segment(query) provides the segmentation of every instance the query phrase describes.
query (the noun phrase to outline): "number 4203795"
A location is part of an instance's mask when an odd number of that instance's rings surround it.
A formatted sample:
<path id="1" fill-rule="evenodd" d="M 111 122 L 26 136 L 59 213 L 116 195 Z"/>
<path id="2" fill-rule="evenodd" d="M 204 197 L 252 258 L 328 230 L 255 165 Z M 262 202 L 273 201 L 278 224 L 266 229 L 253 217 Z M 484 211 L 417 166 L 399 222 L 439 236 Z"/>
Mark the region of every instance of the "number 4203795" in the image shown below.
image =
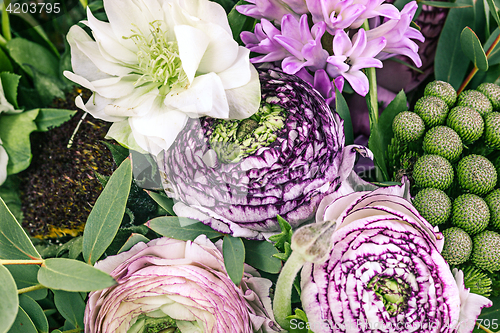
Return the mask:
<path id="1" fill-rule="evenodd" d="M 58 14 L 61 10 L 60 3 L 11 3 L 7 6 L 6 11 L 10 13 L 30 13 L 32 14 L 46 12 L 44 13 L 51 14 L 51 13 Z"/>

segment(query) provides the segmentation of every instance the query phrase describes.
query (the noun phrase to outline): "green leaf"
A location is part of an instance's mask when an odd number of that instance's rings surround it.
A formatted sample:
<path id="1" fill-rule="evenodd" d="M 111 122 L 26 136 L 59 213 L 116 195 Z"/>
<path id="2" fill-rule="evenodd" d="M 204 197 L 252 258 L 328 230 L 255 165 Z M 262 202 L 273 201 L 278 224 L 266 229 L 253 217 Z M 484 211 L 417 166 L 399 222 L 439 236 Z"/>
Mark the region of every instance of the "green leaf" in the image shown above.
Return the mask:
<path id="1" fill-rule="evenodd" d="M 295 314 L 288 316 L 286 319 L 290 321 L 290 333 L 313 333 L 313 331 L 309 329 L 308 324 L 309 326 L 309 321 L 305 313 L 305 312 L 300 309 L 295 309 Z"/>
<path id="2" fill-rule="evenodd" d="M 41 267 L 38 273 L 38 282 L 51 289 L 71 291 L 93 291 L 103 289 L 112 286 L 117 283 L 112 277 L 106 273 L 83 262 L 75 260 L 63 258 L 50 258 L 45 261 L 45 265 Z"/>
<path id="3" fill-rule="evenodd" d="M 496 22 L 499 27 L 500 27 L 500 18 L 498 14 L 498 11 L 495 4 L 493 0 L 487 0 L 487 5 L 488 3 L 489 10 Z"/>
<path id="4" fill-rule="evenodd" d="M 37 278 L 38 272 L 40 268 L 38 265 L 8 265 L 7 268 L 10 272 L 16 283 L 17 289 L 21 289 L 39 284 Z M 40 300 L 46 298 L 48 293 L 47 289 L 40 289 L 38 290 L 32 291 L 23 294 L 30 297 L 35 300 Z"/>
<path id="5" fill-rule="evenodd" d="M 32 156 L 31 151 L 30 134 L 37 129 L 37 127 L 34 121 L 38 114 L 38 110 L 30 110 L 18 114 L 6 115 L 2 115 L 0 118 L 0 137 L 3 141 L 3 145 L 9 156 L 7 171 L 9 175 L 17 173 L 26 169 L 30 164 Z"/>
<path id="6" fill-rule="evenodd" d="M 274 247 L 279 251 L 285 255 L 276 254 L 273 256 L 283 261 L 285 261 L 291 253 L 290 245 L 293 232 L 292 232 L 290 224 L 280 216 L 278 214 L 277 219 L 280 226 L 281 233 L 276 235 L 270 236 L 269 239 L 270 241 L 275 242 Z"/>
<path id="7" fill-rule="evenodd" d="M 3 49 L 0 48 L 0 72 L 13 72 L 13 68 L 12 64 L 10 60 L 3 50 Z"/>
<path id="8" fill-rule="evenodd" d="M 14 38 L 7 43 L 6 47 L 10 55 L 14 60 L 30 77 L 34 76 L 32 68 L 56 78 L 59 76 L 59 59 L 50 51 L 38 44 L 23 38 Z"/>
<path id="9" fill-rule="evenodd" d="M 40 259 L 41 257 L 20 225 L 16 220 L 2 199 L 0 197 L 0 259 Z"/>
<path id="10" fill-rule="evenodd" d="M 65 99 L 65 93 L 61 88 L 63 85 L 59 78 L 55 78 L 47 74 L 41 72 L 34 68 L 32 68 L 34 86 L 39 96 L 40 100 L 42 104 L 39 106 L 48 106 L 52 104 L 54 98 L 58 98 Z"/>
<path id="11" fill-rule="evenodd" d="M 490 299 L 493 303 L 492 307 L 487 308 L 483 308 L 474 327 L 473 333 L 484 333 L 484 330 L 478 328 L 478 324 L 480 324 L 486 328 L 495 332 L 499 332 L 500 326 L 500 295 L 495 297 L 490 297 Z"/>
<path id="12" fill-rule="evenodd" d="M 5 72 L 0 73 L 0 78 L 2 82 L 2 86 L 4 90 L 4 94 L 8 102 L 10 103 L 17 109 L 19 108 L 17 100 L 17 95 L 18 95 L 17 91 L 19 83 L 21 76 L 13 73 Z"/>
<path id="13" fill-rule="evenodd" d="M 35 120 L 37 127 L 38 131 L 47 131 L 52 128 L 58 127 L 59 126 L 70 119 L 75 115 L 77 111 L 71 110 L 61 109 L 57 109 L 43 108 L 39 110 L 39 114 Z"/>
<path id="14" fill-rule="evenodd" d="M 17 315 L 14 322 L 11 327 L 8 333 L 38 333 L 37 329 L 33 322 L 25 311 L 25 310 L 18 306 L 18 310 Z"/>
<path id="15" fill-rule="evenodd" d="M 110 151 L 112 155 L 114 161 L 116 165 L 121 165 L 121 164 L 129 155 L 129 149 L 126 148 L 120 145 L 112 144 L 106 141 L 100 141 L 104 144 L 105 144 Z"/>
<path id="16" fill-rule="evenodd" d="M 492 66 L 500 63 L 500 44 L 499 42 L 489 54 L 488 56 L 488 60 L 489 66 Z M 495 40 L 498 36 L 500 32 L 500 28 L 496 28 L 492 33 L 484 45 L 484 49 L 489 50 L 489 49 Z"/>
<path id="17" fill-rule="evenodd" d="M 462 46 L 462 50 L 466 56 L 470 59 L 477 68 L 485 72 L 488 68 L 488 61 L 486 57 L 485 53 L 482 47 L 481 43 L 475 33 L 469 27 L 465 27 L 462 32 L 460 36 L 460 41 Z"/>
<path id="18" fill-rule="evenodd" d="M 168 198 L 165 194 L 161 193 L 157 193 L 152 191 L 146 191 L 150 197 L 172 216 L 176 215 L 174 211 L 173 210 L 174 202 L 172 198 Z"/>
<path id="19" fill-rule="evenodd" d="M 78 237 L 71 246 L 69 250 L 69 258 L 74 259 L 76 259 L 82 251 L 83 249 L 83 237 L 81 236 L 82 237 Z"/>
<path id="20" fill-rule="evenodd" d="M 140 242 L 148 243 L 150 241 L 148 238 L 141 234 L 136 233 L 132 233 L 131 235 L 125 243 L 119 250 L 118 253 L 121 253 L 129 250 L 135 245 Z"/>
<path id="21" fill-rule="evenodd" d="M 34 300 L 30 297 L 25 294 L 21 294 L 19 297 L 19 305 L 26 313 L 30 318 L 35 327 L 39 333 L 48 333 L 49 329 L 48 321 L 46 316 L 43 310 L 39 304 Z"/>
<path id="22" fill-rule="evenodd" d="M 419 1 L 418 3 L 422 5 L 426 5 L 438 8 L 467 8 L 474 7 L 470 4 L 463 4 L 450 2 L 436 1 Z"/>
<path id="23" fill-rule="evenodd" d="M 384 180 L 390 180 L 385 159 L 385 153 L 393 135 L 392 124 L 394 117 L 400 112 L 408 110 L 406 96 L 404 92 L 400 91 L 394 99 L 384 110 L 380 116 L 378 123 L 372 128 L 369 140 L 369 149 L 373 152 L 375 164 L 377 165 L 382 173 Z"/>
<path id="24" fill-rule="evenodd" d="M 163 236 L 181 240 L 193 240 L 200 235 L 205 234 L 210 239 L 218 238 L 224 235 L 218 232 L 198 221 L 186 218 L 173 216 L 163 216 L 152 219 L 145 224 L 154 231 Z"/>
<path id="25" fill-rule="evenodd" d="M 279 253 L 272 243 L 265 241 L 243 240 L 245 247 L 245 262 L 251 266 L 255 268 L 268 273 L 275 274 L 279 273 L 282 267 L 281 262 L 282 261 L 277 258 L 273 256 Z"/>
<path id="26" fill-rule="evenodd" d="M 126 159 L 113 174 L 101 194 L 98 198 L 87 220 L 83 237 L 83 254 L 85 261 L 92 265 L 100 258 L 112 241 L 121 223 L 125 210 L 132 180 L 132 169 L 130 159 Z"/>
<path id="27" fill-rule="evenodd" d="M 335 86 L 335 95 L 336 111 L 339 115 L 344 121 L 345 146 L 346 145 L 350 145 L 354 143 L 353 128 L 352 122 L 350 114 L 349 108 L 343 96 Z"/>
<path id="28" fill-rule="evenodd" d="M 4 201 L 7 206 L 16 219 L 18 221 L 22 221 L 23 217 L 22 208 L 21 209 L 22 203 L 20 196 L 21 194 L 19 188 L 19 184 L 20 182 L 18 177 L 14 176 L 9 176 L 5 182 L 0 186 L 0 196 Z"/>
<path id="29" fill-rule="evenodd" d="M 454 8 L 449 11 L 448 15 L 439 39 L 435 57 L 434 70 L 436 80 L 440 80 L 448 82 L 457 90 L 460 86 L 466 74 L 469 64 L 462 50 L 460 42 L 460 35 L 462 31 L 470 22 L 474 22 L 474 8 Z M 471 4 L 470 0 L 458 0 L 454 3 L 461 4 Z"/>
<path id="30" fill-rule="evenodd" d="M 241 0 L 237 2 L 228 15 L 228 21 L 233 34 L 233 38 L 241 45 L 243 45 L 240 36 L 241 32 L 246 31 L 251 31 L 255 24 L 255 19 L 244 15 L 240 13 L 236 10 L 236 6 L 248 4 L 245 0 Z"/>
<path id="31" fill-rule="evenodd" d="M 2 298 L 0 305 L 0 333 L 4 333 L 9 331 L 9 329 L 14 322 L 15 321 L 18 310 L 19 301 L 17 293 L 16 284 L 13 277 L 7 269 L 2 265 L 0 265 L 0 294 Z"/>
<path id="32" fill-rule="evenodd" d="M 53 290 L 54 294 L 54 302 L 57 309 L 63 317 L 67 320 L 76 328 L 84 328 L 83 324 L 85 308 L 85 303 L 83 299 L 81 294 L 76 292 L 71 292 L 60 290 Z"/>
<path id="33" fill-rule="evenodd" d="M 229 235 L 225 235 L 223 239 L 223 250 L 224 264 L 227 272 L 229 276 L 235 285 L 239 285 L 243 276 L 244 271 L 245 253 L 245 247 L 243 242 L 241 238 L 237 237 L 233 237 Z"/>

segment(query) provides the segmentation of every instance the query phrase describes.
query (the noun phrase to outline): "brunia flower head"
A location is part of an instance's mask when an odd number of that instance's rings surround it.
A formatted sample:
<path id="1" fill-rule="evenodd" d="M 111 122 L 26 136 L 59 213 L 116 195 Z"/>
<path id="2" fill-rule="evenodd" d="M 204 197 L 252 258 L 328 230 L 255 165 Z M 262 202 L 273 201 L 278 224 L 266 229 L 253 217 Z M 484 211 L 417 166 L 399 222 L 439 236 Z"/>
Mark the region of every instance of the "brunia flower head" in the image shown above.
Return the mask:
<path id="1" fill-rule="evenodd" d="M 77 106 L 90 113 L 97 118 L 113 122 L 108 135 L 127 147 L 156 155 L 170 146 L 189 118 L 207 117 L 245 119 L 257 111 L 260 100 L 260 88 L 256 71 L 249 62 L 249 51 L 234 42 L 225 12 L 221 6 L 208 0 L 125 0 L 121 1 L 105 0 L 104 5 L 109 22 L 98 21 L 87 9 L 88 20 L 84 22 L 92 31 L 93 39 L 81 28 L 75 25 L 71 28 L 67 38 L 71 47 L 73 72 L 65 72 L 66 77 L 93 91 L 93 95 L 85 105 L 79 96 L 76 101 Z"/>
<path id="2" fill-rule="evenodd" d="M 269 289 L 272 284 L 269 280 L 259 277 L 257 272 L 247 265 L 240 286 L 236 286 L 230 279 L 224 267 L 224 262 L 221 251 L 203 235 L 192 241 L 183 241 L 166 238 L 155 239 L 146 244 L 141 242 L 137 244 L 129 250 L 96 263 L 97 268 L 110 274 L 117 282 L 116 286 L 90 293 L 84 316 L 85 333 L 129 333 L 160 332 L 207 333 L 211 332 L 260 333 L 279 332 L 279 327 L 274 323 L 270 309 Z"/>
<path id="3" fill-rule="evenodd" d="M 324 98 L 334 101 L 328 93 L 334 85 L 340 88 L 336 79 L 340 77 L 345 78 L 356 92 L 364 97 L 368 91 L 367 79 L 360 69 L 370 67 L 382 68 L 381 60 L 397 55 L 406 55 L 418 66 L 422 65 L 418 53 L 418 47 L 414 40 L 423 41 L 423 35 L 417 30 L 409 26 L 417 5 L 415 1 L 408 3 L 401 12 L 393 5 L 380 0 L 307 0 L 287 1 L 273 0 L 273 6 L 280 5 L 283 10 L 279 12 L 271 12 L 270 0 L 253 1 L 251 5 L 238 6 L 237 10 L 246 15 L 261 19 L 261 23 L 256 23 L 255 32 L 242 32 L 241 39 L 251 51 L 262 54 L 250 60 L 255 63 L 270 63 L 283 69 L 286 73 L 295 74 L 313 85 L 317 71 L 326 71 L 330 79 L 329 83 L 322 81 L 313 87 L 322 92 Z M 366 31 L 361 27 L 366 20 L 383 23 L 372 31 Z"/>
<path id="4" fill-rule="evenodd" d="M 348 332 L 472 332 L 465 325 L 473 324 L 483 306 L 491 306 L 491 302 L 485 297 L 468 293 L 464 288 L 459 276 L 453 274 L 440 253 L 444 243 L 442 235 L 420 216 L 408 200 L 407 189 L 405 185 L 379 189 L 369 192 L 355 192 L 342 196 L 335 193 L 323 199 L 317 213 L 317 221 L 319 225 L 327 224 L 335 226 L 330 239 L 330 250 L 324 261 L 306 263 L 301 271 L 302 303 L 309 321 L 318 324 L 313 330 L 317 333 Z"/>

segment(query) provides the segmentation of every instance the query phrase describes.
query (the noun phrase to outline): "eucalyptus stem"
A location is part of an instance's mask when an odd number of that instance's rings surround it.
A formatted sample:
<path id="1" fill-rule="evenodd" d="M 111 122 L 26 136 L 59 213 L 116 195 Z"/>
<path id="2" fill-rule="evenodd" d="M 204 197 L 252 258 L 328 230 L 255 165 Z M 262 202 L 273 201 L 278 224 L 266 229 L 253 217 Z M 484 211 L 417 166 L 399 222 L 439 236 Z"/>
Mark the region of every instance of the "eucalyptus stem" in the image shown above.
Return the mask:
<path id="1" fill-rule="evenodd" d="M 7 11 L 7 7 L 10 3 L 10 0 L 5 0 L 2 4 L 2 32 L 3 36 L 6 41 L 7 42 L 11 40 L 12 38 L 11 32 L 10 25 L 9 15 Z"/>
<path id="2" fill-rule="evenodd" d="M 474 67 L 474 68 L 465 79 L 459 88 L 457 92 L 457 95 L 461 93 L 466 87 L 478 71 L 478 67 Z M 497 37 L 495 39 L 492 44 L 488 49 L 485 55 L 487 59 L 489 59 L 492 52 L 497 45 L 500 41 L 500 32 Z"/>
<path id="3" fill-rule="evenodd" d="M 293 251 L 283 267 L 278 278 L 273 302 L 273 311 L 276 321 L 283 329 L 288 330 L 290 329 L 290 324 L 286 317 L 292 315 L 291 302 L 291 298 L 292 290 L 295 279 L 296 276 L 305 263 L 306 261 L 300 253 L 296 251 Z"/>
<path id="4" fill-rule="evenodd" d="M 492 331 L 480 324 L 479 323 L 479 328 L 483 330 L 488 333 L 496 333 Z"/>
<path id="5" fill-rule="evenodd" d="M 48 288 L 41 284 L 37 284 L 29 287 L 18 289 L 17 292 L 19 294 L 21 294 L 29 292 L 38 290 Z"/>
<path id="6" fill-rule="evenodd" d="M 44 259 L 24 260 L 4 260 L 0 259 L 0 264 L 3 265 L 39 265 L 43 264 L 45 260 Z"/>
<path id="7" fill-rule="evenodd" d="M 373 129 L 374 125 L 378 123 L 379 112 L 378 111 L 377 83 L 376 76 L 376 70 L 373 66 L 369 68 L 365 68 L 364 71 L 368 79 L 369 83 L 369 90 L 367 96 L 366 94 L 366 99 L 369 112 L 370 129 Z M 368 20 L 365 20 L 362 27 L 365 31 L 369 30 Z"/>

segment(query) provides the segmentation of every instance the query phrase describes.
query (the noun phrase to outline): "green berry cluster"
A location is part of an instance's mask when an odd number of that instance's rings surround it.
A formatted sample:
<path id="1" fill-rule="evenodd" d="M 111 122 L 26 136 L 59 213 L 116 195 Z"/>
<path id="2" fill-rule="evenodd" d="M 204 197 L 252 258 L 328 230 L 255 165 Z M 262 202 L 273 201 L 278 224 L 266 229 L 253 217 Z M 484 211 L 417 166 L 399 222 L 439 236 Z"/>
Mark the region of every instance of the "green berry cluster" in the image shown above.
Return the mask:
<path id="1" fill-rule="evenodd" d="M 450 265 L 461 265 L 467 262 L 473 268 L 493 272 L 500 271 L 500 191 L 499 187 L 500 155 L 500 87 L 495 84 L 483 83 L 475 90 L 467 90 L 458 95 L 455 90 L 449 83 L 441 81 L 433 81 L 426 86 L 424 96 L 417 101 L 414 107 L 414 112 L 408 111 L 402 112 L 395 117 L 392 126 L 394 138 L 389 147 L 389 152 L 397 152 L 402 156 L 415 153 L 418 157 L 411 170 L 412 192 L 415 196 L 412 202 L 422 216 L 433 226 L 439 226 L 445 239 L 442 255 Z M 398 163 L 394 157 L 388 161 L 390 166 Z"/>

